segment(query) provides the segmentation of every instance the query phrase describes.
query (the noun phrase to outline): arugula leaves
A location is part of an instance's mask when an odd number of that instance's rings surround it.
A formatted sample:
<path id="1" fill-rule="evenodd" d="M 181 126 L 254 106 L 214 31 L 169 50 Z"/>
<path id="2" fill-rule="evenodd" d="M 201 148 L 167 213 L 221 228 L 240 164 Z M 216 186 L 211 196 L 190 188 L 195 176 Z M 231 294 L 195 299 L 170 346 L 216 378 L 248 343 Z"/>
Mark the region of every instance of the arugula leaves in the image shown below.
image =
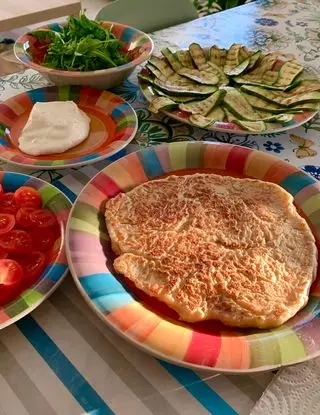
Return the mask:
<path id="1" fill-rule="evenodd" d="M 51 41 L 47 49 L 43 65 L 50 68 L 72 71 L 90 71 L 110 68 L 119 66 L 129 62 L 129 58 L 127 54 L 121 51 L 122 43 L 112 33 L 110 29 L 103 28 L 100 24 L 87 18 L 84 13 L 80 13 L 79 18 L 69 17 L 67 23 L 63 28 L 61 32 L 45 29 L 36 30 L 29 33 L 43 42 L 50 40 Z"/>

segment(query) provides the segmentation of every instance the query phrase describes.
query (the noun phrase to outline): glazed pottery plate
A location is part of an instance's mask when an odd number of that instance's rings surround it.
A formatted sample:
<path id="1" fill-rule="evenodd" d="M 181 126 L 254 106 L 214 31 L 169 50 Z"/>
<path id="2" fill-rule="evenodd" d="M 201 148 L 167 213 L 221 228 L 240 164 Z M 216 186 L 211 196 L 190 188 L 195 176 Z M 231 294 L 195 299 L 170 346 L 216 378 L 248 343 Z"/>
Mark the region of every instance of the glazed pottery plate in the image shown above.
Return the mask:
<path id="1" fill-rule="evenodd" d="M 137 128 L 137 117 L 131 106 L 120 97 L 110 92 L 83 86 L 53 86 L 33 90 L 14 96 L 0 104 L 0 159 L 18 165 L 35 169 L 58 169 L 78 166 L 93 163 L 111 156 L 123 148 L 134 138 Z M 79 145 L 63 153 L 43 156 L 31 156 L 21 151 L 18 147 L 18 139 L 27 121 L 33 105 L 37 102 L 62 101 L 73 100 L 91 119 L 89 136 Z"/>
<path id="2" fill-rule="evenodd" d="M 294 114 L 294 118 L 288 122 L 278 122 L 266 123 L 267 128 L 266 130 L 257 132 L 245 130 L 236 124 L 227 122 L 216 122 L 205 129 L 220 132 L 229 132 L 240 135 L 257 134 L 266 134 L 283 132 L 297 127 L 305 123 L 314 117 L 318 111 L 305 111 L 305 112 Z M 184 111 L 177 109 L 173 109 L 169 111 L 163 111 L 163 113 L 181 122 L 189 124 L 196 128 L 188 119 L 190 114 Z M 142 92 L 147 101 L 150 102 L 157 94 L 151 85 L 139 79 L 139 85 Z M 303 77 L 303 79 L 319 79 L 319 73 L 310 67 L 305 67 Z M 281 64 L 281 59 L 276 63 Z"/>
<path id="3" fill-rule="evenodd" d="M 320 308 L 320 274 L 313 285 L 308 305 L 287 323 L 273 330 L 245 329 L 234 329 L 213 321 L 191 324 L 178 321 L 175 313 L 164 304 L 146 295 L 115 273 L 112 265 L 114 259 L 104 221 L 104 210 L 105 202 L 120 192 L 126 192 L 143 183 L 169 174 L 191 174 L 199 172 L 209 172 L 237 177 L 248 177 L 276 183 L 293 195 L 296 206 L 308 221 L 319 245 L 320 237 L 320 183 L 295 167 L 271 155 L 247 148 L 228 144 L 179 142 L 152 147 L 128 155 L 109 165 L 92 179 L 79 195 L 71 212 L 67 232 L 67 254 L 71 272 L 80 291 L 91 307 L 110 327 L 140 348 L 156 356 L 176 364 L 192 368 L 233 373 L 256 372 L 304 361 L 320 355 L 320 320 L 318 316 Z"/>
<path id="4" fill-rule="evenodd" d="M 56 241 L 52 249 L 46 253 L 48 264 L 35 283 L 23 291 L 10 302 L 0 307 L 0 329 L 7 327 L 28 314 L 44 301 L 59 285 L 62 281 L 68 270 L 68 265 L 65 253 L 65 232 L 67 220 L 71 207 L 71 203 L 67 197 L 59 190 L 50 184 L 38 178 L 23 174 L 12 172 L 0 172 L 0 182 L 5 192 L 13 192 L 22 186 L 29 186 L 37 189 L 42 198 L 42 203 L 43 207 L 52 211 L 55 215 L 58 221 L 60 230 L 60 236 Z"/>

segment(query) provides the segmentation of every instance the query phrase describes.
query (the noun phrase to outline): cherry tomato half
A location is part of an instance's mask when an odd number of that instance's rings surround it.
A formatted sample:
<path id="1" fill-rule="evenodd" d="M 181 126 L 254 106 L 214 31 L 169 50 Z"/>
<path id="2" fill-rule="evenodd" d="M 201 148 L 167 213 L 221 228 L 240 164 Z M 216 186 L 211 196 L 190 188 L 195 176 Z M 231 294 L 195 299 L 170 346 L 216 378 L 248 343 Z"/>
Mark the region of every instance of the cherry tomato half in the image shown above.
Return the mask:
<path id="1" fill-rule="evenodd" d="M 0 235 L 0 248 L 5 251 L 9 253 L 28 253 L 32 251 L 32 239 L 30 235 L 26 232 L 22 230 L 12 230 L 4 234 Z"/>
<path id="2" fill-rule="evenodd" d="M 13 229 L 15 225 L 15 216 L 11 214 L 5 213 L 0 213 L 0 234 L 3 234 Z"/>
<path id="3" fill-rule="evenodd" d="M 30 230 L 30 234 L 32 239 L 33 247 L 36 250 L 42 251 L 46 251 L 52 248 L 56 239 L 53 231 L 49 228 L 35 228 Z"/>
<path id="4" fill-rule="evenodd" d="M 41 228 L 45 228 L 53 226 L 57 224 L 57 220 L 55 215 L 50 210 L 46 209 L 38 209 L 36 210 L 30 214 L 30 219 L 37 227 Z"/>
<path id="5" fill-rule="evenodd" d="M 11 259 L 0 259 L 0 284 L 1 284 L 5 286 L 11 286 L 18 285 L 21 281 L 23 279 L 24 273 L 23 269 L 20 264 L 16 261 Z"/>
<path id="6" fill-rule="evenodd" d="M 15 203 L 14 198 L 14 193 L 9 192 L 1 195 L 0 200 L 0 212 L 3 213 L 15 214 L 17 212 L 18 208 Z"/>
<path id="7" fill-rule="evenodd" d="M 15 258 L 17 261 L 22 267 L 24 271 L 25 277 L 28 280 L 40 275 L 40 274 L 43 270 L 45 266 L 45 254 L 39 251 L 35 251 L 28 254 L 29 255 L 18 256 Z"/>
<path id="8" fill-rule="evenodd" d="M 0 249 L 0 259 L 4 259 L 8 257 L 8 253 L 1 248 Z"/>
<path id="9" fill-rule="evenodd" d="M 36 209 L 40 208 L 42 204 L 42 200 L 40 195 L 37 190 L 31 187 L 27 186 L 23 186 L 21 187 L 15 191 L 14 196 L 15 203 L 19 206 L 25 206 L 32 207 Z"/>
<path id="10" fill-rule="evenodd" d="M 35 209 L 31 207 L 21 207 L 18 211 L 16 215 L 16 223 L 22 228 L 23 228 L 27 229 L 35 226 L 33 222 L 31 221 L 30 216 L 30 215 Z"/>

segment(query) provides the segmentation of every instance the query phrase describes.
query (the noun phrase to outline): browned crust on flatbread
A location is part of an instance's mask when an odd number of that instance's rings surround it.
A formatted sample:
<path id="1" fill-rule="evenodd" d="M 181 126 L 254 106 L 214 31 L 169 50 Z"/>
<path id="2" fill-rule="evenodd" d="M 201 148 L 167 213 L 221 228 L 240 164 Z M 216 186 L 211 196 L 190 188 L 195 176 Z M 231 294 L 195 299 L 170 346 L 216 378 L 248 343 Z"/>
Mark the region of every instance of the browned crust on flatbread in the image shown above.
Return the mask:
<path id="1" fill-rule="evenodd" d="M 311 284 L 316 274 L 317 262 L 317 251 L 313 235 L 306 222 L 297 212 L 291 195 L 277 185 L 257 180 L 232 178 L 211 174 L 197 174 L 188 176 L 171 176 L 165 179 L 147 182 L 124 194 L 120 194 L 106 203 L 106 222 L 114 252 L 119 256 L 114 262 L 115 270 L 133 281 L 138 288 L 166 303 L 177 312 L 182 320 L 192 322 L 210 319 L 217 319 L 230 326 L 269 328 L 281 325 L 306 305 Z"/>

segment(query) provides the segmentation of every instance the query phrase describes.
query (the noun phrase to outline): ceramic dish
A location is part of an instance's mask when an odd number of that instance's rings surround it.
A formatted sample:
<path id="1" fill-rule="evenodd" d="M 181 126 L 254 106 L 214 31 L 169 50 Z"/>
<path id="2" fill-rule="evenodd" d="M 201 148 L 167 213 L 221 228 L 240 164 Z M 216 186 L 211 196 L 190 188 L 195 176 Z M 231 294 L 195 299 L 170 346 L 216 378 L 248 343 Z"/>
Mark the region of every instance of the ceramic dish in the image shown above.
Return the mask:
<path id="1" fill-rule="evenodd" d="M 48 183 L 40 179 L 28 175 L 12 172 L 0 172 L 0 182 L 5 192 L 13 192 L 22 186 L 29 186 L 37 189 L 41 196 L 43 207 L 54 212 L 58 220 L 61 235 L 50 252 L 50 261 L 38 279 L 37 282 L 24 291 L 14 300 L 0 308 L 0 329 L 7 327 L 28 314 L 49 297 L 62 281 L 68 270 L 68 265 L 65 253 L 65 231 L 67 219 L 71 207 L 71 203 L 65 195 L 55 187 Z"/>
<path id="2" fill-rule="evenodd" d="M 120 97 L 109 92 L 91 88 L 78 86 L 62 86 L 58 87 L 47 87 L 29 91 L 12 97 L 0 104 L 0 142 L 0 159 L 18 165 L 35 169 L 58 169 L 78 166 L 93 163 L 111 156 L 123 148 L 134 138 L 137 128 L 137 117 L 131 106 Z M 31 156 L 20 151 L 18 147 L 18 138 L 28 118 L 33 105 L 37 102 L 61 101 L 72 100 L 91 118 L 90 133 L 86 140 L 79 145 L 61 154 L 42 156 Z"/>
<path id="3" fill-rule="evenodd" d="M 234 133 L 240 135 L 267 134 L 283 132 L 297 127 L 305 123 L 314 117 L 318 111 L 306 111 L 304 112 L 295 114 L 292 120 L 288 122 L 278 122 L 266 123 L 267 129 L 260 131 L 249 131 L 242 128 L 235 123 L 225 122 L 216 122 L 205 129 L 213 131 Z M 187 112 L 176 109 L 171 109 L 173 110 L 161 111 L 165 114 L 183 123 L 186 123 L 195 127 L 189 120 L 189 115 Z M 139 78 L 139 85 L 142 93 L 148 102 L 150 103 L 157 94 L 154 89 L 153 86 L 145 82 Z M 319 73 L 311 67 L 305 67 L 302 79 L 319 79 Z M 276 63 L 276 65 L 280 65 L 284 61 L 280 58 Z M 208 53 L 208 47 L 203 49 Z"/>
<path id="4" fill-rule="evenodd" d="M 102 26 L 108 28 L 112 27 L 111 32 L 124 43 L 124 51 L 128 52 L 131 58 L 129 63 L 114 68 L 92 71 L 83 72 L 77 71 L 66 71 L 49 68 L 47 68 L 40 64 L 35 62 L 29 52 L 31 36 L 27 34 L 20 36 L 15 43 L 14 48 L 15 57 L 26 66 L 36 70 L 48 78 L 50 82 L 59 85 L 65 84 L 82 85 L 89 85 L 95 87 L 106 88 L 111 88 L 123 82 L 132 73 L 136 66 L 140 65 L 148 59 L 152 52 L 153 48 L 153 41 L 148 35 L 141 31 L 132 27 L 123 24 L 112 22 L 101 22 Z M 34 30 L 43 29 L 50 29 L 60 33 L 63 26 L 57 23 L 53 23 L 48 25 L 40 27 Z"/>
<path id="5" fill-rule="evenodd" d="M 245 330 L 228 328 L 214 321 L 192 324 L 183 323 L 175 319 L 175 314 L 165 305 L 141 292 L 114 272 L 112 264 L 114 258 L 104 224 L 104 201 L 122 191 L 126 192 L 141 183 L 170 174 L 191 174 L 197 172 L 211 172 L 239 177 L 249 177 L 276 183 L 293 195 L 297 206 L 309 222 L 319 245 L 320 239 L 320 183 L 295 167 L 273 156 L 255 150 L 227 144 L 191 143 L 182 142 L 161 145 L 130 154 L 116 161 L 97 174 L 81 192 L 71 212 L 67 232 L 67 254 L 71 272 L 80 291 L 88 303 L 101 319 L 118 333 L 145 351 L 176 364 L 196 369 L 234 373 L 255 372 L 274 369 L 279 367 L 304 361 L 320 355 L 320 321 L 318 317 L 320 302 L 320 274 L 313 285 L 308 305 L 287 323 L 274 330 Z"/>

